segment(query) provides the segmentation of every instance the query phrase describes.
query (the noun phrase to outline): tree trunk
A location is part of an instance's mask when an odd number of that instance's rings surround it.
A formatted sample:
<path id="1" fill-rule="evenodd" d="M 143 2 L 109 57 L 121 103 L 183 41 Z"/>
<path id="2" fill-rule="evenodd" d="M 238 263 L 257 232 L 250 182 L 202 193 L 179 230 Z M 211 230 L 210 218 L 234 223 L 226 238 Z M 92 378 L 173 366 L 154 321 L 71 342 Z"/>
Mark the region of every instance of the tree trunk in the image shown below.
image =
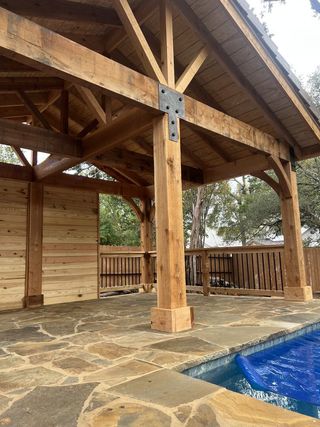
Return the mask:
<path id="1" fill-rule="evenodd" d="M 201 241 L 200 243 L 201 222 L 202 216 L 203 200 L 205 191 L 205 187 L 198 187 L 197 192 L 196 201 L 193 210 L 193 216 L 191 233 L 190 238 L 190 249 L 192 249 L 199 248 Z"/>

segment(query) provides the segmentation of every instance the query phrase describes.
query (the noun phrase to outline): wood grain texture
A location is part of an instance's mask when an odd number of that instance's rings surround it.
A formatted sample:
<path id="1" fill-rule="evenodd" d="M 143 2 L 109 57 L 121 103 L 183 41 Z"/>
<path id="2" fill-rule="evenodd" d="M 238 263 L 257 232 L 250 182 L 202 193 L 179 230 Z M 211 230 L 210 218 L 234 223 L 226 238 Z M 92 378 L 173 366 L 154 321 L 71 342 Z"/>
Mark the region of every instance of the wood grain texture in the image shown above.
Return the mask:
<path id="1" fill-rule="evenodd" d="M 28 184 L 16 181 L 1 179 L 0 182 L 0 281 L 0 310 L 5 310 L 17 308 L 22 308 L 25 289 L 26 257 L 27 216 L 28 190 Z"/>
<path id="2" fill-rule="evenodd" d="M 98 227 L 98 211 L 97 198 L 94 193 L 74 190 L 68 190 L 45 186 L 44 197 L 43 242 L 43 291 L 45 304 L 50 304 L 80 300 L 96 299 L 98 286 L 97 280 L 98 274 L 98 258 L 97 249 Z"/>

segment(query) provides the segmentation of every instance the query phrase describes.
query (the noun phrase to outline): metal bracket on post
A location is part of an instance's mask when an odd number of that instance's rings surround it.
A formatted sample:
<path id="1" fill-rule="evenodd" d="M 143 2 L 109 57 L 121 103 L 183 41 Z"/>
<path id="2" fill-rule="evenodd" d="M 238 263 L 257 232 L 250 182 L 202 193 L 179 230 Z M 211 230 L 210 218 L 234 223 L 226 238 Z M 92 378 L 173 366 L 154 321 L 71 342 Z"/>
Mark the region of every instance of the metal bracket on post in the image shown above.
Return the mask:
<path id="1" fill-rule="evenodd" d="M 159 109 L 164 112 L 168 114 L 168 126 L 169 140 L 177 142 L 179 139 L 178 123 L 177 125 L 178 118 L 185 118 L 185 108 L 184 95 L 180 93 L 175 91 L 168 87 L 161 84 L 159 84 Z"/>

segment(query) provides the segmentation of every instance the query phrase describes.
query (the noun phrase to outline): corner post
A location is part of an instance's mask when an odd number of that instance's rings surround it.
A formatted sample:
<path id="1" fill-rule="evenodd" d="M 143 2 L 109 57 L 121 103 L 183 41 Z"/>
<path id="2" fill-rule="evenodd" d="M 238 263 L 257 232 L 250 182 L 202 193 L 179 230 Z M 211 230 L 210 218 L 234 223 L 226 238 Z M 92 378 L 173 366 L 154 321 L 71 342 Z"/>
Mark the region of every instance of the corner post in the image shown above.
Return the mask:
<path id="1" fill-rule="evenodd" d="M 282 219 L 282 226 L 284 238 L 284 252 L 286 272 L 287 281 L 287 285 L 284 289 L 284 295 L 286 300 L 307 301 L 313 299 L 311 286 L 307 286 L 306 279 L 306 273 L 305 269 L 303 245 L 301 231 L 300 213 L 299 206 L 298 193 L 296 172 L 290 162 L 284 165 L 285 172 L 291 187 L 291 196 L 285 195 L 281 191 L 280 196 Z"/>
<path id="2" fill-rule="evenodd" d="M 143 288 L 145 292 L 150 292 L 152 288 L 153 279 L 152 281 L 151 262 L 150 252 L 152 249 L 152 224 L 150 219 L 151 207 L 151 199 L 146 199 L 141 201 L 141 210 L 143 215 L 143 219 L 141 223 L 141 247 L 144 252 L 142 260 L 141 271 L 141 281 Z"/>
<path id="3" fill-rule="evenodd" d="M 42 282 L 42 252 L 43 230 L 43 183 L 31 182 L 29 185 L 28 220 L 27 227 L 27 234 L 28 238 L 27 243 L 27 258 L 26 263 L 27 269 L 26 280 L 25 307 L 37 307 L 43 305 Z"/>

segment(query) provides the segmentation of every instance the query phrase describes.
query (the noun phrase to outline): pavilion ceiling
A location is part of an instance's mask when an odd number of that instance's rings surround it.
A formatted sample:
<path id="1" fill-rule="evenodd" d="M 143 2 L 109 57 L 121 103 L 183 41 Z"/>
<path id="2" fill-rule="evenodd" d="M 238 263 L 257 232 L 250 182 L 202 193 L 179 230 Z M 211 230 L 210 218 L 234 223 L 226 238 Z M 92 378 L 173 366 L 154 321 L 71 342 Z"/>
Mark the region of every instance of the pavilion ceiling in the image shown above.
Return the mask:
<path id="1" fill-rule="evenodd" d="M 221 0 L 174 0 L 174 38 L 176 81 L 180 77 L 190 62 L 205 47 L 208 55 L 188 87 L 185 94 L 273 136 L 280 141 L 287 141 L 301 158 L 320 153 L 320 147 L 317 130 L 320 136 L 319 124 L 313 112 L 275 55 L 270 55 L 270 47 L 264 45 L 263 35 L 249 23 L 253 36 L 250 40 L 242 27 L 246 17 L 243 8 L 235 9 L 241 18 L 239 28 L 225 3 L 238 4 Z M 71 138 L 83 137 L 89 140 L 92 133 L 110 126 L 111 120 L 125 116 L 131 107 L 118 97 L 106 97 L 98 87 L 88 90 L 66 81 L 52 72 L 20 63 L 14 59 L 2 56 L 0 60 L 0 118 L 18 122 L 28 122 L 41 127 L 50 127 L 53 132 L 61 132 L 61 95 L 64 90 L 68 90 L 68 133 Z M 145 60 L 128 37 L 112 1 L 86 0 L 71 1 L 67 0 L 38 1 L 32 0 L 0 0 L 0 7 L 4 7 L 141 73 L 146 74 Z M 181 126 L 183 176 L 185 180 L 198 183 L 203 170 L 234 164 L 257 153 L 254 147 L 248 147 L 221 135 L 209 133 L 183 121 Z M 153 184 L 152 136 L 151 127 L 152 117 L 149 117 L 150 127 L 144 126 L 138 134 L 132 131 L 127 138 L 119 139 L 111 150 L 105 153 L 92 151 L 92 156 L 86 158 L 98 166 L 107 168 L 118 179 L 146 186 Z M 154 57 L 160 68 L 160 20 L 157 0 L 129 1 Z M 270 63 L 261 57 L 255 46 L 258 39 Z M 287 86 L 274 76 L 275 67 Z M 296 99 L 290 96 L 291 91 L 295 92 Z M 35 114 L 34 106 L 41 116 Z"/>

